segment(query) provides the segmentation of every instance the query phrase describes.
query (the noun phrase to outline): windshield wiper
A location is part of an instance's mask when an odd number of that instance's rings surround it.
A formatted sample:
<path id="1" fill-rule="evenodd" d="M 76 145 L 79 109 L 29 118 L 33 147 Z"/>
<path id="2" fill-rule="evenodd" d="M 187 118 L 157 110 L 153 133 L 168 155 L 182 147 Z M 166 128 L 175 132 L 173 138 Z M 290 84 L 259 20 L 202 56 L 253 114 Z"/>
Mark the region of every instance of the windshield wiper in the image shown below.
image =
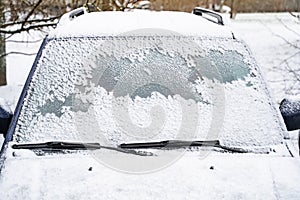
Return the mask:
<path id="1" fill-rule="evenodd" d="M 38 143 L 18 144 L 13 144 L 11 147 L 14 149 L 19 149 L 40 150 L 50 151 L 69 150 L 89 150 L 106 149 L 121 152 L 126 153 L 143 156 L 152 156 L 147 152 L 141 152 L 133 150 L 124 149 L 116 147 L 104 146 L 99 143 L 80 143 L 70 142 L 50 141 L 52 142 Z"/>
<path id="2" fill-rule="evenodd" d="M 51 141 L 53 142 L 37 143 L 19 144 L 13 144 L 12 147 L 14 149 L 32 149 L 30 150 L 37 149 L 44 149 L 63 150 L 91 150 L 100 149 L 101 147 L 102 146 L 98 143 L 79 143 L 65 142 Z"/>
<path id="3" fill-rule="evenodd" d="M 230 152 L 239 153 L 247 153 L 251 152 L 247 149 L 240 148 L 234 147 L 229 147 L 222 145 L 221 145 L 219 140 L 196 141 L 175 140 L 166 140 L 164 141 L 155 142 L 135 143 L 124 143 L 119 145 L 120 148 L 125 149 L 138 149 L 157 148 L 176 149 L 180 148 L 197 147 L 210 147 L 219 148 Z"/>

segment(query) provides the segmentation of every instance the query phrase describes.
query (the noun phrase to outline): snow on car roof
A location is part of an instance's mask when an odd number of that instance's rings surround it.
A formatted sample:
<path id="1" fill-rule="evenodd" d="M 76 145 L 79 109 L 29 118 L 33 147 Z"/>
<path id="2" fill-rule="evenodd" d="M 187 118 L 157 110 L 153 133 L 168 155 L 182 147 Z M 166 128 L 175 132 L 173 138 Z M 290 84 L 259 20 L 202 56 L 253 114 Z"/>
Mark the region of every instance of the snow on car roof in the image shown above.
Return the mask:
<path id="1" fill-rule="evenodd" d="M 49 38 L 73 37 L 76 36 L 107 36 L 120 35 L 120 34 L 139 29 L 163 29 L 176 32 L 183 35 L 219 37 L 226 38 L 232 38 L 232 33 L 228 27 L 215 24 L 199 16 L 190 13 L 163 11 L 159 12 L 153 11 L 140 11 L 136 12 L 100 12 L 88 13 L 74 19 L 65 24 L 59 26 L 49 34 Z"/>

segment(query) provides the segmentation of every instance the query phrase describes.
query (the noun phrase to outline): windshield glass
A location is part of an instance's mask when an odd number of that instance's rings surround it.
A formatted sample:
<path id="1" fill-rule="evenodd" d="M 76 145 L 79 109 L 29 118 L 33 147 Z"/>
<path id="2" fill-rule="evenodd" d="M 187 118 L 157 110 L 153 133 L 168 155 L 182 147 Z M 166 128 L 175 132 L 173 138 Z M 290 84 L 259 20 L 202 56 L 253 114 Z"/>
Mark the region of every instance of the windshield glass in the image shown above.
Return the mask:
<path id="1" fill-rule="evenodd" d="M 137 141 L 156 141 L 168 139 L 199 140 L 216 139 L 227 145 L 234 146 L 263 146 L 279 144 L 282 140 L 283 130 L 280 126 L 280 121 L 271 101 L 256 65 L 249 53 L 243 44 L 236 40 L 177 36 L 157 36 L 127 36 L 53 39 L 48 40 L 39 59 L 31 82 L 17 123 L 13 140 L 17 142 L 35 142 L 59 140 L 95 141 L 112 146 L 116 146 L 121 143 Z"/>

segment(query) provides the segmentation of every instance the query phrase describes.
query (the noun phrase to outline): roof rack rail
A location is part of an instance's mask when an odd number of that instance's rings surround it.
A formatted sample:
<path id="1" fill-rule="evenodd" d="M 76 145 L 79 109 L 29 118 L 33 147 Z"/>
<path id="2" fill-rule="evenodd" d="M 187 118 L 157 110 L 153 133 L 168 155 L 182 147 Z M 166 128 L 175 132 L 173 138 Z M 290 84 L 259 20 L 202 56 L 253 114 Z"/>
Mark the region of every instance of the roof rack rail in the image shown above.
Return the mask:
<path id="1" fill-rule="evenodd" d="M 59 21 L 58 26 L 64 25 L 64 24 L 68 23 L 78 17 L 87 13 L 88 13 L 88 12 L 85 7 L 80 7 L 76 9 L 64 14 L 64 16 L 63 14 Z"/>
<path id="2" fill-rule="evenodd" d="M 83 7 L 79 7 L 81 8 L 78 8 L 70 12 L 69 17 L 70 20 L 73 20 L 74 18 L 78 17 L 87 13 L 86 9 Z"/>
<path id="3" fill-rule="evenodd" d="M 193 14 L 200 16 L 201 16 L 206 19 L 210 21 L 220 25 L 224 25 L 224 22 L 222 16 L 218 13 L 211 10 L 199 7 L 197 7 L 193 9 Z"/>

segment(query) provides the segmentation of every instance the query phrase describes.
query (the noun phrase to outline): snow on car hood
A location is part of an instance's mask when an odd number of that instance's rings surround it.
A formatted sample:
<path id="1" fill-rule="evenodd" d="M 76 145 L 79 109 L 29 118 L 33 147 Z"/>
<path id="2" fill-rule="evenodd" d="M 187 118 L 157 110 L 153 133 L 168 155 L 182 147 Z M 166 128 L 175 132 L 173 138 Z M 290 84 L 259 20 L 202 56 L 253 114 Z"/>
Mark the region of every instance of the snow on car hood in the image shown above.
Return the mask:
<path id="1" fill-rule="evenodd" d="M 300 199 L 299 176 L 300 167 L 297 159 L 290 157 L 281 157 L 277 155 L 227 154 L 216 153 L 204 158 L 200 156 L 198 152 L 187 152 L 179 160 L 154 172 L 133 174 L 116 170 L 97 160 L 88 154 L 62 154 L 43 156 L 35 156 L 32 152 L 25 150 L 19 150 L 7 157 L 1 173 L 0 181 L 1 199 L 117 199 L 239 199 Z M 124 156 L 139 159 L 141 167 L 146 159 L 157 159 L 157 157 L 143 157 L 121 153 L 115 153 L 102 150 L 101 156 L 113 158 L 118 163 Z"/>

